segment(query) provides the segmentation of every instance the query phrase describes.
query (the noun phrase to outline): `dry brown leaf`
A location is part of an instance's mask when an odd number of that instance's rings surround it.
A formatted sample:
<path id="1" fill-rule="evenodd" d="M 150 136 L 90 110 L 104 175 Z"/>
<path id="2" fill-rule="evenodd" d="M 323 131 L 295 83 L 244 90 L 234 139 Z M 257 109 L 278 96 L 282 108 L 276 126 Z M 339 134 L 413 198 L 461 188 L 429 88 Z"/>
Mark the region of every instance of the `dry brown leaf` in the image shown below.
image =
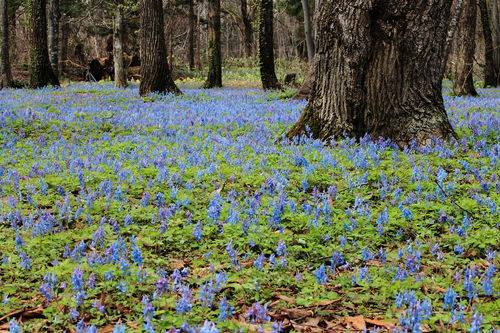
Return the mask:
<path id="1" fill-rule="evenodd" d="M 320 323 L 322 319 L 317 317 L 309 317 L 304 323 L 304 325 L 310 326 L 317 327 L 319 323 Z"/>
<path id="2" fill-rule="evenodd" d="M 344 319 L 344 323 L 354 330 L 358 330 L 363 331 L 366 329 L 366 325 L 364 317 L 360 315 L 360 316 L 349 317 L 345 317 Z"/>
<path id="3" fill-rule="evenodd" d="M 23 318 L 37 318 L 41 316 L 43 316 L 43 306 L 39 305 L 41 306 L 35 307 L 37 308 L 27 310 L 22 313 L 21 316 Z"/>
<path id="4" fill-rule="evenodd" d="M 291 304 L 295 304 L 296 301 L 295 298 L 289 297 L 284 295 L 278 294 L 277 293 L 276 297 L 281 300 Z"/>
<path id="5" fill-rule="evenodd" d="M 167 261 L 169 262 L 169 266 L 174 269 L 179 269 L 179 270 L 184 268 L 185 266 L 184 262 L 181 260 L 173 258 L 171 258 Z"/>
<path id="6" fill-rule="evenodd" d="M 391 331 L 395 328 L 395 324 L 393 322 L 386 320 L 372 319 L 364 318 L 365 322 L 371 325 L 382 327 L 387 329 Z"/>
<path id="7" fill-rule="evenodd" d="M 311 305 L 313 306 L 327 306 L 338 302 L 342 300 L 340 299 L 333 299 L 335 300 L 331 300 L 316 302 Z"/>
<path id="8" fill-rule="evenodd" d="M 446 293 L 448 291 L 445 289 L 437 286 L 433 286 L 432 289 L 435 291 L 442 293 Z"/>
<path id="9" fill-rule="evenodd" d="M 242 327 L 245 327 L 249 329 L 251 333 L 252 332 L 262 332 L 262 326 L 248 323 L 236 320 L 237 319 L 232 319 L 232 321 Z M 272 327 L 268 325 L 265 325 L 263 331 L 265 333 L 271 333 L 272 331 Z"/>
<path id="10" fill-rule="evenodd" d="M 11 317 L 22 317 L 33 318 L 39 316 L 43 313 L 43 306 L 39 306 L 34 308 L 24 309 L 20 309 L 12 311 L 9 313 L 0 318 L 0 322 Z"/>
<path id="11" fill-rule="evenodd" d="M 287 316 L 291 319 L 298 319 L 308 317 L 314 315 L 314 314 L 311 310 L 305 309 L 294 308 L 292 309 L 283 309 L 283 312 L 287 314 Z"/>
<path id="12" fill-rule="evenodd" d="M 324 331 L 324 329 L 319 327 L 313 327 L 299 324 L 293 323 L 295 324 L 292 324 L 293 329 L 299 332 L 312 333 L 323 333 Z"/>

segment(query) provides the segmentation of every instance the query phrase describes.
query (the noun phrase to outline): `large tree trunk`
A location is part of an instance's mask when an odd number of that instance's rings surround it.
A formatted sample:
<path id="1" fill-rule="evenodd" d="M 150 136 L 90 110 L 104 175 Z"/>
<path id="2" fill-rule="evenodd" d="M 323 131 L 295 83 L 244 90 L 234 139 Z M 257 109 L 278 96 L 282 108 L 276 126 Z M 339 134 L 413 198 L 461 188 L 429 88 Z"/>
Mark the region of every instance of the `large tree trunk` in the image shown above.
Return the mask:
<path id="1" fill-rule="evenodd" d="M 59 74 L 59 33 L 60 11 L 59 0 L 49 0 L 48 31 L 48 37 L 49 57 L 53 72 L 57 77 Z"/>
<path id="2" fill-rule="evenodd" d="M 259 37 L 259 61 L 262 85 L 264 90 L 275 89 L 282 89 L 282 88 L 276 76 L 275 70 L 274 55 L 273 6 L 273 0 L 261 0 L 260 3 Z"/>
<path id="3" fill-rule="evenodd" d="M 31 0 L 31 54 L 30 83 L 33 88 L 40 88 L 48 85 L 59 86 L 59 81 L 51 66 L 48 52 L 47 35 L 46 4 L 46 0 Z"/>
<path id="4" fill-rule="evenodd" d="M 382 137 L 389 138 L 400 146 L 408 145 L 414 140 L 419 144 L 430 144 L 431 138 L 448 139 L 456 136 L 447 118 L 442 96 L 441 85 L 444 70 L 441 65 L 444 52 L 452 0 L 429 0 L 425 1 L 403 0 L 338 0 L 322 2 L 318 22 L 318 42 L 315 63 L 315 80 L 310 101 L 299 120 L 287 134 L 290 139 L 304 134 L 325 141 L 346 135 L 359 138 L 368 133 L 374 138 Z"/>
<path id="5" fill-rule="evenodd" d="M 175 84 L 172 78 L 167 61 L 167 55 L 164 34 L 164 20 L 163 15 L 162 0 L 141 0 L 140 5 L 140 24 L 141 28 L 140 35 L 141 71 L 140 95 L 144 96 L 154 92 L 161 93 L 171 93 L 180 94 L 181 92 Z"/>
<path id="6" fill-rule="evenodd" d="M 456 95 L 461 96 L 466 95 L 477 96 L 477 92 L 474 86 L 473 77 L 473 69 L 475 49 L 475 41 L 476 23 L 477 11 L 476 0 L 465 0 L 464 7 L 462 11 L 458 31 L 456 38 L 455 51 L 456 56 L 454 70 L 454 83 L 453 90 Z"/>
<path id="7" fill-rule="evenodd" d="M 484 79 L 484 86 L 486 87 L 490 86 L 495 87 L 499 85 L 500 75 L 500 68 L 495 68 L 494 57 L 494 49 L 492 37 L 492 31 L 491 26 L 489 9 L 486 0 L 478 0 L 479 9 L 481 14 L 481 19 L 484 42 L 485 42 L 485 56 Z M 500 47 L 498 44 L 497 47 Z"/>
<path id="8" fill-rule="evenodd" d="M 0 0 L 0 60 L 0 89 L 3 88 L 10 87 L 12 83 L 12 77 L 10 65 L 9 52 L 9 31 L 8 4 L 7 0 Z"/>
<path id="9" fill-rule="evenodd" d="M 124 10 L 122 5 L 119 5 L 115 12 L 115 18 L 113 34 L 113 51 L 114 69 L 114 73 L 115 87 L 120 88 L 125 88 L 128 86 L 126 72 L 124 64 L 123 50 L 124 32 L 123 14 Z"/>
<path id="10" fill-rule="evenodd" d="M 194 9 L 194 0 L 188 0 L 188 17 L 189 21 L 188 40 L 188 61 L 190 70 L 194 70 L 195 68 L 195 37 L 196 23 L 196 19 Z"/>
<path id="11" fill-rule="evenodd" d="M 248 9 L 248 4 L 247 0 L 241 0 L 241 13 L 243 25 L 244 41 L 245 57 L 251 57 L 254 55 L 253 48 L 253 30 L 251 21 L 249 16 Z"/>
<path id="12" fill-rule="evenodd" d="M 304 17 L 304 26 L 306 41 L 307 51 L 308 57 L 308 61 L 311 62 L 313 61 L 315 49 L 313 38 L 313 33 L 311 23 L 311 19 L 309 9 L 308 0 L 302 0 L 302 5 Z"/>
<path id="13" fill-rule="evenodd" d="M 208 50 L 209 70 L 207 80 L 204 86 L 206 88 L 222 87 L 222 64 L 221 41 L 221 11 L 220 0 L 208 0 L 208 42 L 207 44 Z"/>

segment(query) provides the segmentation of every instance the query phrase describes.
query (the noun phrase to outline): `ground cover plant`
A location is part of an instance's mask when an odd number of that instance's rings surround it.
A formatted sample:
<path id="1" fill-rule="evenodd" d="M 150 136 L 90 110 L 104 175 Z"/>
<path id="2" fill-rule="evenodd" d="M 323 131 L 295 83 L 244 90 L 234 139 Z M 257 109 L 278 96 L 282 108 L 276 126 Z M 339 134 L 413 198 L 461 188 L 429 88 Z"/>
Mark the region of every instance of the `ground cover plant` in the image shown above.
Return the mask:
<path id="1" fill-rule="evenodd" d="M 185 96 L 155 95 L 140 99 L 135 85 L 120 91 L 107 84 L 75 84 L 62 89 L 0 90 L 0 296 L 0 330 L 23 331 L 125 332 L 328 331 L 494 331 L 499 328 L 498 229 L 499 225 L 500 89 L 480 89 L 480 98 L 460 98 L 444 95 L 449 117 L 461 139 L 451 143 L 435 142 L 427 147 L 410 146 L 400 151 L 388 141 L 367 137 L 358 142 L 348 138 L 326 144 L 303 137 L 292 143 L 279 139 L 298 118 L 306 102 L 283 99 L 282 93 L 266 93 L 256 89 L 184 89 Z"/>

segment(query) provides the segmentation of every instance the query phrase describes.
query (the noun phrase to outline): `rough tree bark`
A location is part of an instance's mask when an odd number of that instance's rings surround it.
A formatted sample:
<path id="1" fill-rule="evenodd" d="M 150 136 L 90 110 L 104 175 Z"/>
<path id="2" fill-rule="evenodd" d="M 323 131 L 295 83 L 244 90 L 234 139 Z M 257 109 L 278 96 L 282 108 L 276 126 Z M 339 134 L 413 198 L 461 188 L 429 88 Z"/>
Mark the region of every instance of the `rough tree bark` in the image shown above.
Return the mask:
<path id="1" fill-rule="evenodd" d="M 245 57 L 251 57 L 254 55 L 253 42 L 253 30 L 251 21 L 249 16 L 248 9 L 248 4 L 247 0 L 241 0 L 241 13 L 243 25 L 244 41 Z"/>
<path id="2" fill-rule="evenodd" d="M 10 65 L 9 52 L 9 35 L 8 0 L 0 0 L 0 38 L 1 42 L 0 49 L 0 89 L 3 88 L 10 87 L 12 83 L 12 77 Z"/>
<path id="3" fill-rule="evenodd" d="M 478 95 L 473 83 L 473 69 L 475 49 L 475 41 L 476 23 L 477 11 L 476 0 L 465 0 L 464 7 L 462 11 L 458 31 L 455 41 L 455 53 L 456 55 L 454 67 L 454 81 L 453 90 L 456 95 L 461 96 L 467 95 L 476 96 Z"/>
<path id="4" fill-rule="evenodd" d="M 497 76 L 497 81 L 500 85 L 500 1 L 496 0 L 491 0 L 491 14 L 492 12 L 491 19 L 492 25 L 493 47 L 493 65 L 495 69 Z"/>
<path id="5" fill-rule="evenodd" d="M 141 97 L 154 92 L 161 93 L 167 93 L 181 94 L 181 92 L 175 84 L 172 78 L 167 61 L 167 55 L 164 34 L 164 22 L 162 0 L 141 0 L 140 5 L 140 24 L 141 28 L 140 35 L 140 39 L 141 67 L 140 72 L 142 77 L 139 90 Z"/>
<path id="6" fill-rule="evenodd" d="M 492 31 L 491 26 L 489 9 L 486 0 L 478 0 L 478 4 L 481 16 L 482 29 L 485 46 L 485 56 L 484 79 L 484 86 L 486 87 L 490 86 L 495 87 L 499 85 L 500 73 L 498 73 L 500 68 L 495 68 L 494 59 L 494 50 L 492 36 Z"/>
<path id="7" fill-rule="evenodd" d="M 445 112 L 441 89 L 444 68 L 441 66 L 450 15 L 451 0 L 429 0 L 425 1 L 403 0 L 339 0 L 322 2 L 318 22 L 318 39 L 315 70 L 315 80 L 311 98 L 301 117 L 287 135 L 289 139 L 304 134 L 325 141 L 345 135 L 360 138 L 367 133 L 376 138 L 380 137 L 389 138 L 400 146 L 408 145 L 414 140 L 419 144 L 429 144 L 432 138 L 445 139 L 456 137 Z"/>
<path id="8" fill-rule="evenodd" d="M 222 63 L 221 40 L 221 11 L 220 0 L 208 0 L 208 13 L 207 17 L 208 21 L 208 40 L 207 42 L 209 66 L 208 76 L 204 86 L 204 88 L 209 88 L 222 87 Z"/>
<path id="9" fill-rule="evenodd" d="M 260 7 L 259 30 L 259 61 L 261 78 L 263 89 L 267 90 L 274 89 L 282 89 L 282 88 L 276 76 L 274 58 L 274 45 L 273 12 L 273 0 L 260 0 Z"/>
<path id="10" fill-rule="evenodd" d="M 187 56 L 188 58 L 188 62 L 190 70 L 195 70 L 195 37 L 196 23 L 196 19 L 194 9 L 194 0 L 188 0 L 188 18 L 189 22 L 188 39 L 188 52 Z"/>
<path id="11" fill-rule="evenodd" d="M 31 3 L 31 50 L 30 55 L 31 59 L 30 72 L 30 85 L 34 88 L 40 88 L 48 85 L 59 86 L 59 81 L 52 68 L 49 57 L 47 39 L 46 1 L 47 0 L 32 0 Z"/>
<path id="12" fill-rule="evenodd" d="M 307 0 L 301 0 L 302 4 L 303 11 L 304 17 L 304 27 L 306 40 L 306 44 L 308 57 L 308 61 L 311 62 L 313 61 L 315 49 L 313 37 L 313 33 L 312 29 L 311 20 L 308 2 Z"/>
<path id="13" fill-rule="evenodd" d="M 48 37 L 49 57 L 51 66 L 53 71 L 56 76 L 59 76 L 59 31 L 60 15 L 60 11 L 59 0 L 49 0 L 48 27 Z"/>
<path id="14" fill-rule="evenodd" d="M 113 33 L 113 51 L 114 69 L 114 73 L 115 87 L 120 88 L 125 88 L 128 86 L 126 72 L 124 64 L 123 48 L 124 34 L 124 28 L 123 15 L 124 11 L 123 7 L 120 3 L 115 11 L 115 19 Z"/>

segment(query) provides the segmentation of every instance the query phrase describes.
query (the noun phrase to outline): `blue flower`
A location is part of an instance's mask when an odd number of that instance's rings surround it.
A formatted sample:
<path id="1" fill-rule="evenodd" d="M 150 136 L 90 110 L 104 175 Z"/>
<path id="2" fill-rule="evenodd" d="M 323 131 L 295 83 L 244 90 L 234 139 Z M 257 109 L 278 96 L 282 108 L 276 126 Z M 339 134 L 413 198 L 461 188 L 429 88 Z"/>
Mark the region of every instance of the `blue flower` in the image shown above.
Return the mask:
<path id="1" fill-rule="evenodd" d="M 327 283 L 327 277 L 326 270 L 324 264 L 323 264 L 318 268 L 317 268 L 314 274 L 316 278 L 316 280 L 318 284 L 322 285 Z"/>
<path id="2" fill-rule="evenodd" d="M 84 285 L 83 276 L 83 270 L 79 267 L 75 267 L 71 277 L 72 289 L 77 292 L 83 290 Z"/>
<path id="3" fill-rule="evenodd" d="M 482 314 L 481 314 L 476 311 L 473 315 L 472 318 L 471 322 L 471 326 L 469 330 L 469 332 L 473 333 L 477 332 L 481 332 L 480 326 L 481 327 L 483 321 L 483 317 Z"/>
<path id="4" fill-rule="evenodd" d="M 446 292 L 444 296 L 443 309 L 450 309 L 450 310 L 454 309 L 457 296 L 457 295 L 453 290 L 451 286 L 450 287 Z"/>
<path id="5" fill-rule="evenodd" d="M 226 297 L 224 297 L 220 303 L 218 309 L 219 309 L 219 313 L 218 320 L 220 321 L 224 321 L 227 319 L 232 317 L 234 308 L 228 302 Z"/>
<path id="6" fill-rule="evenodd" d="M 9 323 L 9 332 L 12 333 L 22 333 L 22 330 L 18 323 L 16 319 L 12 319 Z"/>
<path id="7" fill-rule="evenodd" d="M 181 296 L 180 300 L 176 303 L 176 309 L 177 313 L 181 314 L 188 313 L 192 310 L 193 305 L 192 300 L 193 297 L 189 287 L 185 286 L 184 285 L 181 289 Z"/>

